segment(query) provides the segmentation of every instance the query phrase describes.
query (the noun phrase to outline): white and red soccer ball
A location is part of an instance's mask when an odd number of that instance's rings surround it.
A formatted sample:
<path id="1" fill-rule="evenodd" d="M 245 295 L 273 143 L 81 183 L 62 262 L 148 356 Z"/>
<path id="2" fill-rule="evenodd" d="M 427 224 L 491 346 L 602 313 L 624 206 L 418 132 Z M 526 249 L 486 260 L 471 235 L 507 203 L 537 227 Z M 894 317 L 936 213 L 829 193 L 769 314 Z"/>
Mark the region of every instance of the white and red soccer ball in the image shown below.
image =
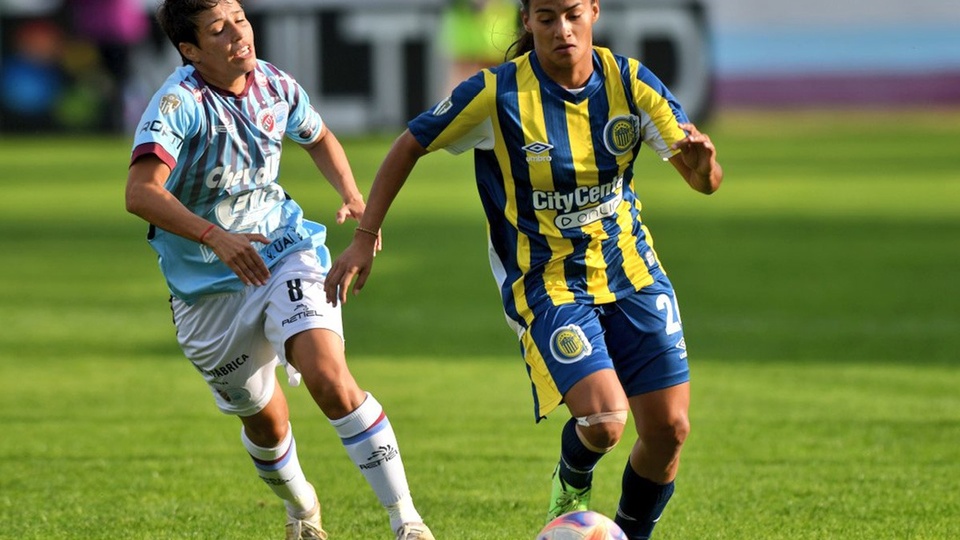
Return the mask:
<path id="1" fill-rule="evenodd" d="M 535 540 L 627 540 L 627 536 L 615 522 L 602 514 L 592 511 L 575 511 L 560 516 L 550 521 L 538 534 Z"/>

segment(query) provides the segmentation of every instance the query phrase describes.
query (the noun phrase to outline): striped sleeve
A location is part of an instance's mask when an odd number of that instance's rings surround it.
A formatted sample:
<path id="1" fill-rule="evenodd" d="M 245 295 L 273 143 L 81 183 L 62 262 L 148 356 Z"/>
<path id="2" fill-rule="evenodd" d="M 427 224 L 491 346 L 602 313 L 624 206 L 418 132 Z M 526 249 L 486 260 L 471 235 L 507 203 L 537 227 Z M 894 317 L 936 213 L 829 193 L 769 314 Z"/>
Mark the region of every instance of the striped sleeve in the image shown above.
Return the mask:
<path id="1" fill-rule="evenodd" d="M 636 74 L 632 79 L 632 91 L 637 107 L 641 114 L 641 137 L 663 160 L 668 159 L 677 153 L 669 147 L 686 136 L 685 132 L 679 127 L 679 123 L 689 121 L 678 101 L 656 75 L 640 62 L 630 59 L 630 70 Z"/>
<path id="2" fill-rule="evenodd" d="M 154 95 L 142 116 L 135 133 L 131 164 L 140 157 L 150 154 L 156 155 L 173 170 L 176 166 L 185 141 L 204 129 L 205 122 L 200 109 L 198 93 L 186 80 L 175 84 L 169 84 L 162 88 Z"/>
<path id="3" fill-rule="evenodd" d="M 441 101 L 431 109 L 422 113 L 408 123 L 408 128 L 421 145 L 429 151 L 446 149 L 455 154 L 477 147 L 486 148 L 492 145 L 492 131 L 488 126 L 490 115 L 489 103 L 485 96 L 491 95 L 486 86 L 485 70 L 462 82 L 450 96 Z"/>

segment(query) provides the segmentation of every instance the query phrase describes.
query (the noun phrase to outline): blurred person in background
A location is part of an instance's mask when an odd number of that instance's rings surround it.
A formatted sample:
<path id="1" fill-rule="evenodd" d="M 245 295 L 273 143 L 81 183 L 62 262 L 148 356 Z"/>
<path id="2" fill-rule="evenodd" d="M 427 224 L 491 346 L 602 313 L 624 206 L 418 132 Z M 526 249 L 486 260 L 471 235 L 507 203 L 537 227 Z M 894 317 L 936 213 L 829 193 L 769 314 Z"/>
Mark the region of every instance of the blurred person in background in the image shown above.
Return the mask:
<path id="1" fill-rule="evenodd" d="M 554 473 L 546 521 L 565 513 L 589 508 L 594 468 L 620 442 L 630 412 L 638 435 L 623 471 L 616 522 L 632 540 L 648 539 L 673 492 L 682 446 L 689 431 L 689 372 L 686 345 L 676 297 L 640 215 L 640 201 L 635 189 L 633 165 L 643 143 L 672 165 L 692 190 L 709 195 L 718 189 L 724 177 L 713 142 L 690 122 L 679 103 L 657 77 L 638 61 L 593 45 L 593 27 L 600 15 L 600 0 L 523 0 L 520 7 L 524 30 L 512 61 L 476 74 L 460 84 L 449 97 L 410 121 L 381 164 L 351 245 L 334 262 L 325 284 L 328 302 L 345 303 L 351 282 L 356 295 L 370 275 L 378 234 L 389 207 L 422 155 L 444 148 L 453 153 L 474 150 L 476 180 L 487 219 L 489 256 L 508 322 L 517 333 L 533 391 L 535 417 L 538 421 L 564 403 L 571 416 L 562 429 L 559 460 Z"/>
<path id="2" fill-rule="evenodd" d="M 517 4 L 515 0 L 448 0 L 441 18 L 441 34 L 445 49 L 450 56 L 450 81 L 448 91 L 465 79 L 482 69 L 494 66 L 502 62 L 511 44 L 516 38 L 519 27 Z"/>
<path id="3" fill-rule="evenodd" d="M 12 51 L 5 56 L 0 64 L 0 125 L 5 130 L 24 132 L 47 130 L 57 125 L 58 105 L 67 84 L 67 77 L 62 62 L 65 39 L 60 27 L 51 18 L 39 18 L 29 20 L 15 29 L 12 38 Z"/>
<path id="4" fill-rule="evenodd" d="M 71 17 L 74 32 L 77 38 L 91 43 L 98 49 L 101 64 L 110 78 L 101 86 L 102 100 L 101 111 L 103 127 L 109 131 L 122 132 L 125 128 L 124 119 L 129 116 L 126 111 L 129 101 L 128 94 L 132 68 L 130 59 L 133 48 L 147 39 L 151 31 L 151 24 L 148 12 L 142 0 L 68 0 L 67 4 Z"/>
<path id="5" fill-rule="evenodd" d="M 293 386 L 303 382 L 388 514 L 396 540 L 430 540 L 434 538 L 414 506 L 394 431 L 379 401 L 359 387 L 346 365 L 340 308 L 326 302 L 322 286 L 330 262 L 325 226 L 305 219 L 300 207 L 277 182 L 284 136 L 301 145 L 343 200 L 335 220 L 360 219 L 365 207 L 343 148 L 313 107 L 303 88 L 289 75 L 256 56 L 253 31 L 239 0 L 164 0 L 157 14 L 160 25 L 182 57 L 184 65 L 174 71 L 152 98 L 136 131 L 126 189 L 126 209 L 150 223 L 148 240 L 159 255 L 160 267 L 171 293 L 171 303 L 178 341 L 183 351 L 207 383 L 220 410 L 241 419 L 241 441 L 261 478 L 286 505 L 286 539 L 325 539 L 317 491 L 302 472 L 290 421 L 287 401 L 277 379 L 276 368 L 283 365 Z"/>

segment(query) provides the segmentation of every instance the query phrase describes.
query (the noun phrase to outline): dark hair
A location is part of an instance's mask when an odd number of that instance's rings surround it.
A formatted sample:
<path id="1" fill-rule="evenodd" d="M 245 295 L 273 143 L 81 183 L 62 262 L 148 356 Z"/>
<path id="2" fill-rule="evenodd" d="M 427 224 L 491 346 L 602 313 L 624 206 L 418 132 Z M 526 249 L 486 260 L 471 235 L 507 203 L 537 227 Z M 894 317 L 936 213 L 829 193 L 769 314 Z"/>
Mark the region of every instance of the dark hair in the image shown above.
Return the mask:
<path id="1" fill-rule="evenodd" d="M 534 49 L 533 35 L 524 28 L 521 21 L 518 38 L 508 47 L 505 56 L 505 61 L 517 58 Z M 529 0 L 520 0 L 521 6 L 520 11 L 524 14 L 529 14 Z"/>
<path id="2" fill-rule="evenodd" d="M 508 48 L 505 54 L 505 62 L 523 55 L 530 51 L 534 50 L 534 44 L 533 35 L 524 28 L 521 20 L 521 24 L 518 38 Z M 520 0 L 521 8 L 520 10 L 522 14 L 529 16 L 529 4 L 530 0 Z M 599 0 L 588 0 L 591 5 Z"/>
<path id="3" fill-rule="evenodd" d="M 199 14 L 218 5 L 221 0 L 164 0 L 157 10 L 156 18 L 161 28 L 179 53 L 179 43 L 189 43 L 198 46 L 197 31 L 197 22 Z M 180 53 L 184 65 L 189 65 L 190 61 Z M 242 7 L 242 0 L 232 0 Z"/>

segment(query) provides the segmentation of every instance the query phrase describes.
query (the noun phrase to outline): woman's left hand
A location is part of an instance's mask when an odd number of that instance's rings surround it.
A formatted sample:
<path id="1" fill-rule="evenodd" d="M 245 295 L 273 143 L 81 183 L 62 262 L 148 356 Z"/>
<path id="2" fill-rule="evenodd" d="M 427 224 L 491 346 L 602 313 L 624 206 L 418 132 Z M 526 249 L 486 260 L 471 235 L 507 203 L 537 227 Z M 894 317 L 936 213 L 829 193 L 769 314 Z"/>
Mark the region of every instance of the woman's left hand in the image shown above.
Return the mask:
<path id="1" fill-rule="evenodd" d="M 680 123 L 679 127 L 687 132 L 687 136 L 671 145 L 671 149 L 679 150 L 679 154 L 673 156 L 670 160 L 691 187 L 702 193 L 709 194 L 717 190 L 722 182 L 723 174 L 722 168 L 717 161 L 717 151 L 713 143 L 708 135 L 700 132 L 693 123 Z"/>

